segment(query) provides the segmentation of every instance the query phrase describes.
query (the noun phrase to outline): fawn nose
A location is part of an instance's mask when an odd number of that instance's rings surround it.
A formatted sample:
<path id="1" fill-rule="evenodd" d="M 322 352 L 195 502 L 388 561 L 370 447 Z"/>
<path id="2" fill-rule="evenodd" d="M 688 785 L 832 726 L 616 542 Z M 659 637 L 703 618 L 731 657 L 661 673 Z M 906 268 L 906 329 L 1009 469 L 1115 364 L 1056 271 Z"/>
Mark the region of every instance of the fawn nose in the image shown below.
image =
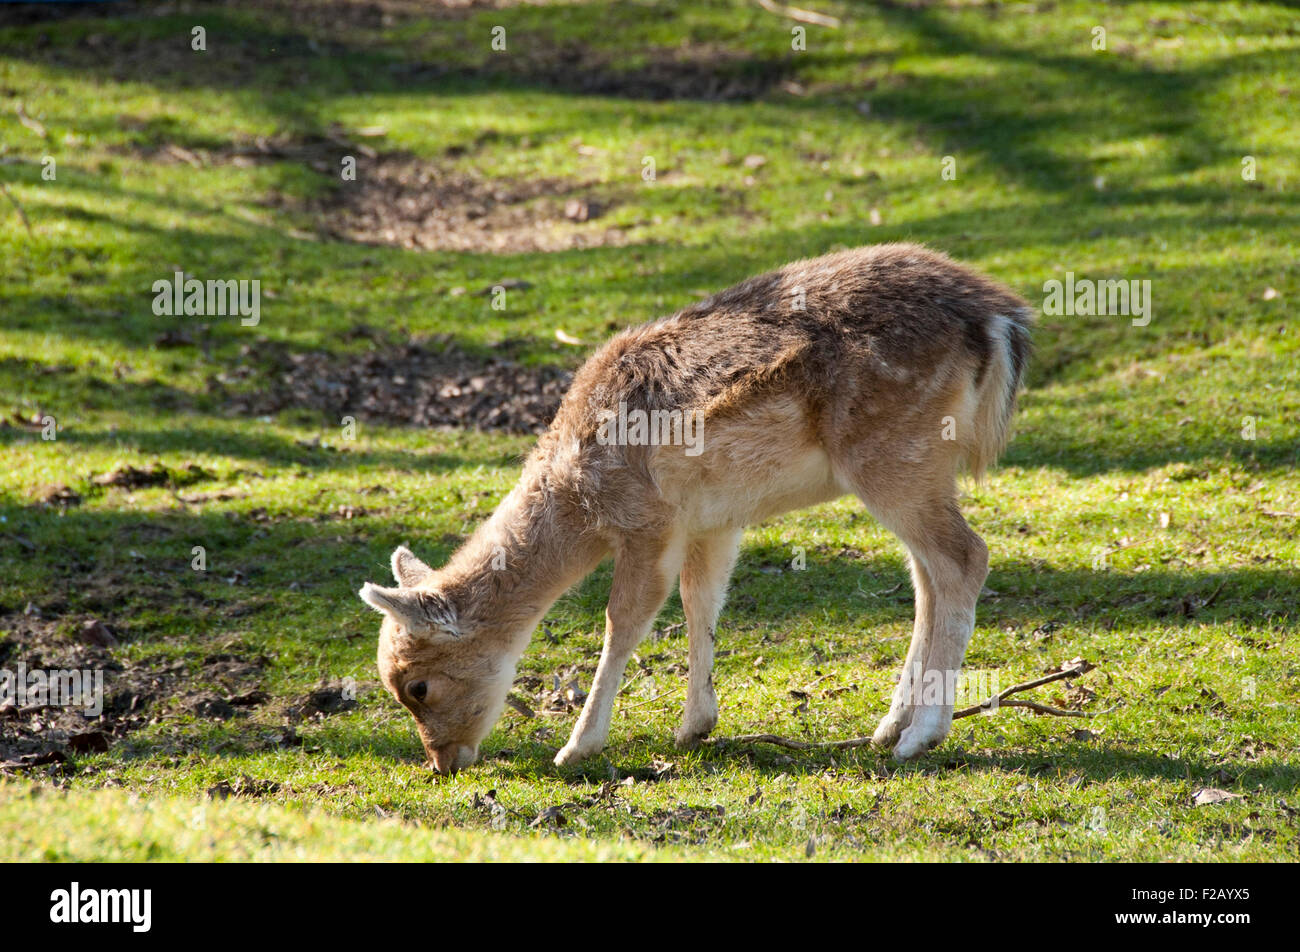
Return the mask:
<path id="1" fill-rule="evenodd" d="M 452 743 L 436 748 L 430 746 L 427 750 L 429 758 L 438 774 L 447 775 L 454 773 L 458 768 L 458 759 L 461 746 L 457 743 Z"/>

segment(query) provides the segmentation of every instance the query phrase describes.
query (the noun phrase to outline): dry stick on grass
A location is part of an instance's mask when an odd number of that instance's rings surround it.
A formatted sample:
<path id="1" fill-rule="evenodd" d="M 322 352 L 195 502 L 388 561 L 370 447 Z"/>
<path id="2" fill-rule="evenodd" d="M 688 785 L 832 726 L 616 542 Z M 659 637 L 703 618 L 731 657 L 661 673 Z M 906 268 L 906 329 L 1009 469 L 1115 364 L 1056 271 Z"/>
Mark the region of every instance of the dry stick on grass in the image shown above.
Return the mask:
<path id="1" fill-rule="evenodd" d="M 774 2 L 774 0 L 756 0 L 759 6 L 770 13 L 800 22 L 833 28 L 838 28 L 841 21 L 837 18 L 793 7 L 783 6 Z"/>
<path id="2" fill-rule="evenodd" d="M 1060 680 L 1081 675 L 1096 667 L 1085 660 L 1080 659 L 1062 670 L 1031 681 L 1013 685 L 977 705 L 954 712 L 953 720 L 975 715 L 999 707 L 1021 707 L 1046 715 L 1068 717 L 1094 717 L 1114 709 L 1092 713 L 1080 711 L 1068 711 L 1025 700 L 1007 700 L 1010 696 Z M 727 738 L 710 739 L 709 743 L 722 744 L 730 743 L 767 744 L 794 750 L 838 750 L 856 748 L 871 745 L 871 736 L 852 738 L 838 741 L 806 742 L 771 734 L 751 734 Z"/>
<path id="3" fill-rule="evenodd" d="M 34 233 L 27 215 L 23 207 L 12 194 L 6 184 L 0 182 L 0 190 L 13 205 L 17 211 L 22 222 L 30 236 L 34 237 Z"/>

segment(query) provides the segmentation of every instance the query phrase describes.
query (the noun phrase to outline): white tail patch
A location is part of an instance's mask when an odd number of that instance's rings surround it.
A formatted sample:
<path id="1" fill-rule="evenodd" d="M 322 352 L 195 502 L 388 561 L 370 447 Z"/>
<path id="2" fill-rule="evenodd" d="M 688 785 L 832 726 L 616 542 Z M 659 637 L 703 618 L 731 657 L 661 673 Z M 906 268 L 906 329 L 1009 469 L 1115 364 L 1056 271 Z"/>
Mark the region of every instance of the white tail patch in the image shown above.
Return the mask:
<path id="1" fill-rule="evenodd" d="M 978 481 L 996 459 L 1008 440 L 1010 421 L 1020 383 L 1020 377 L 1013 352 L 1013 335 L 1025 335 L 1025 329 L 1012 318 L 1002 314 L 995 314 L 989 320 L 989 336 L 992 346 L 991 358 L 978 387 L 974 387 L 973 430 L 970 440 L 965 443 L 967 467 Z"/>

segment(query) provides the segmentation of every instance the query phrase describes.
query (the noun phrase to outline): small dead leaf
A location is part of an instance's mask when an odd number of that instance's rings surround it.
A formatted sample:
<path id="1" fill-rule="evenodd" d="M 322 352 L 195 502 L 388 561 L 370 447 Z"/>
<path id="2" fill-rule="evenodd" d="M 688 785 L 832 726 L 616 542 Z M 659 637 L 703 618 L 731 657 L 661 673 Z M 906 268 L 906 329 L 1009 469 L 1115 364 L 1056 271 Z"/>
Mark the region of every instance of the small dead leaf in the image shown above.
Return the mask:
<path id="1" fill-rule="evenodd" d="M 676 763 L 655 759 L 652 760 L 651 769 L 654 775 L 657 780 L 662 780 L 670 778 L 676 772 Z"/>
<path id="2" fill-rule="evenodd" d="M 580 686 L 576 680 L 572 680 L 565 688 L 563 693 L 566 700 L 571 704 L 576 705 L 584 703 L 587 698 L 587 693 Z"/>
<path id="3" fill-rule="evenodd" d="M 84 643 L 101 647 L 115 647 L 120 643 L 118 639 L 106 625 L 97 619 L 90 619 L 84 622 L 79 633 L 80 640 Z"/>
<path id="4" fill-rule="evenodd" d="M 171 478 L 171 474 L 166 467 L 158 463 L 153 463 L 146 469 L 138 469 L 128 464 L 118 466 L 109 473 L 93 476 L 91 480 L 95 485 L 133 489 L 166 484 Z"/>
<path id="5" fill-rule="evenodd" d="M 572 221 L 583 222 L 599 217 L 600 211 L 600 206 L 585 199 L 575 199 L 566 200 L 564 212 L 565 218 Z"/>
<path id="6" fill-rule="evenodd" d="M 567 821 L 560 807 L 553 805 L 543 809 L 533 821 L 529 825 L 530 828 L 538 828 L 548 826 L 561 827 L 566 825 Z"/>
<path id="7" fill-rule="evenodd" d="M 1193 805 L 1197 806 L 1213 804 L 1242 798 L 1241 795 L 1217 788 L 1202 788 L 1195 791 L 1192 798 Z"/>
<path id="8" fill-rule="evenodd" d="M 109 736 L 100 731 L 89 731 L 70 735 L 68 739 L 68 746 L 72 751 L 79 753 L 106 752 L 110 746 Z"/>
<path id="9" fill-rule="evenodd" d="M 516 694 L 511 693 L 507 698 L 507 705 L 525 718 L 530 719 L 535 716 L 534 711 Z"/>

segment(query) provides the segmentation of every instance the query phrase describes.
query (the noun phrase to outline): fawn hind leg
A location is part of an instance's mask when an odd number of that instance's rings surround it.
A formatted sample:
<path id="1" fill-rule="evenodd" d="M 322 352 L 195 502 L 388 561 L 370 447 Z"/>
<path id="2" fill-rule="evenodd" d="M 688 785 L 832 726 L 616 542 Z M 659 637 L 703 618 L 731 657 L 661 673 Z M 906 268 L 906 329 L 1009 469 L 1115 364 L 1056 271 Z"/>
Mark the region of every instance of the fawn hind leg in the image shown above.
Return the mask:
<path id="1" fill-rule="evenodd" d="M 923 653 L 920 703 L 914 706 L 912 717 L 894 747 L 895 757 L 904 761 L 940 744 L 951 729 L 957 682 L 974 626 L 977 600 L 988 573 L 988 551 L 986 545 L 969 527 L 952 499 L 941 508 L 928 514 L 926 520 L 912 538 L 905 540 L 928 576 L 933 596 L 930 627 Z M 913 664 L 913 685 L 917 666 Z"/>
<path id="2" fill-rule="evenodd" d="M 727 584 L 736 560 L 741 531 L 736 529 L 695 536 L 688 543 L 679 586 L 689 634 L 689 668 L 687 694 L 681 725 L 674 734 L 678 747 L 693 747 L 711 732 L 717 723 L 718 710 L 712 675 L 714 655 L 716 624 L 725 596 Z"/>
<path id="3" fill-rule="evenodd" d="M 893 747 L 910 723 L 915 710 L 914 700 L 921 685 L 914 683 L 913 678 L 923 665 L 928 645 L 933 617 L 934 597 L 930 581 L 922 561 L 909 551 L 909 560 L 915 599 L 915 621 L 910 645 L 897 685 L 894 690 L 889 711 L 880 721 L 872 737 L 873 743 L 878 746 Z"/>
<path id="4" fill-rule="evenodd" d="M 957 680 L 974 625 L 976 602 L 988 572 L 988 549 L 965 521 L 956 503 L 955 466 L 928 470 L 929 477 L 888 479 L 889 493 L 882 492 L 878 485 L 859 485 L 856 491 L 876 518 L 902 540 L 909 550 L 916 596 L 916 612 L 911 645 L 888 711 L 872 738 L 882 746 L 892 746 L 896 758 L 904 761 L 938 745 L 950 731 Z"/>

